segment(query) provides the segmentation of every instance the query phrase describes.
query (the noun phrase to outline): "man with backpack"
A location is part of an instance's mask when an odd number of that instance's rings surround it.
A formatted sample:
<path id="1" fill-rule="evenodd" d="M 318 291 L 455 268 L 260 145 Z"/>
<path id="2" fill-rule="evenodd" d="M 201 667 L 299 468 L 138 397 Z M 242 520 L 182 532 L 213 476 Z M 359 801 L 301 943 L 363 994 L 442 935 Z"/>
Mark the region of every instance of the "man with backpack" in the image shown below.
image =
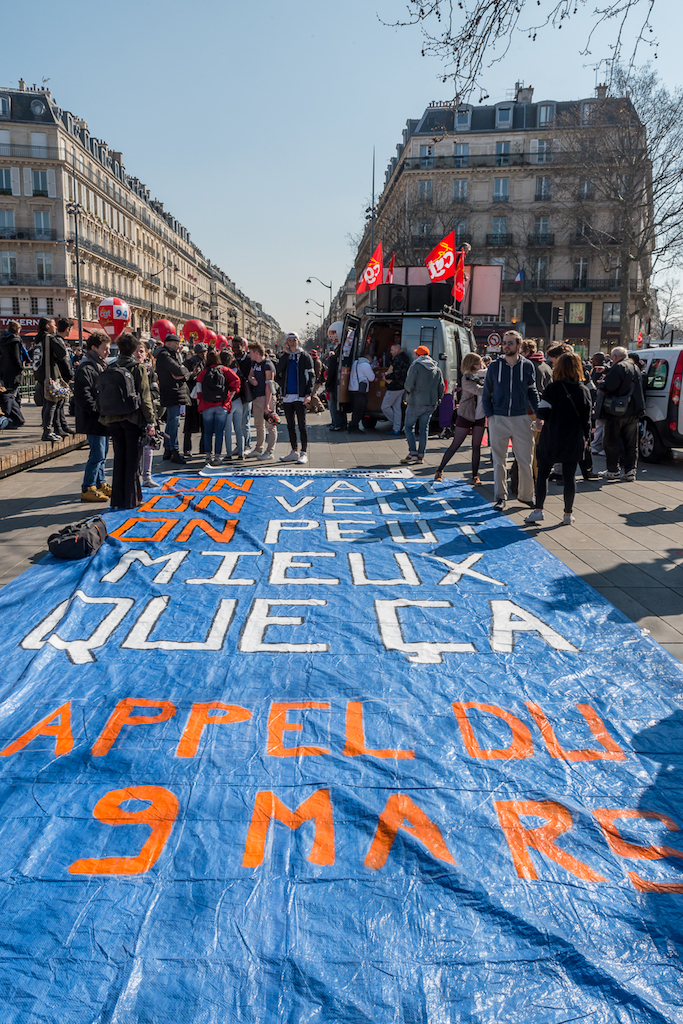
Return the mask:
<path id="1" fill-rule="evenodd" d="M 598 400 L 596 404 L 596 413 L 604 422 L 604 446 L 607 469 L 598 475 L 608 481 L 620 480 L 619 460 L 620 456 L 620 447 L 623 443 L 624 459 L 624 482 L 635 482 L 638 450 L 638 430 L 639 420 L 645 408 L 641 371 L 628 356 L 628 350 L 619 346 L 611 351 L 612 366 L 598 385 Z"/>
<path id="2" fill-rule="evenodd" d="M 183 364 L 179 353 L 180 341 L 176 334 L 168 334 L 156 356 L 156 368 L 159 384 L 161 405 L 166 408 L 166 432 L 169 438 L 168 447 L 164 452 L 163 458 L 177 464 L 185 465 L 187 461 L 179 451 L 178 432 L 180 417 L 180 406 L 190 404 L 190 395 L 187 382 L 192 374 Z"/>
<path id="3" fill-rule="evenodd" d="M 100 422 L 100 411 L 98 405 L 97 381 L 100 375 L 107 367 L 107 361 L 110 351 L 110 339 L 104 332 L 94 331 L 86 340 L 86 351 L 76 370 L 74 381 L 74 399 L 77 432 L 86 435 L 89 447 L 89 454 L 84 471 L 81 496 L 82 502 L 107 502 L 111 495 L 111 488 L 105 481 L 105 465 L 108 449 L 109 430 Z"/>

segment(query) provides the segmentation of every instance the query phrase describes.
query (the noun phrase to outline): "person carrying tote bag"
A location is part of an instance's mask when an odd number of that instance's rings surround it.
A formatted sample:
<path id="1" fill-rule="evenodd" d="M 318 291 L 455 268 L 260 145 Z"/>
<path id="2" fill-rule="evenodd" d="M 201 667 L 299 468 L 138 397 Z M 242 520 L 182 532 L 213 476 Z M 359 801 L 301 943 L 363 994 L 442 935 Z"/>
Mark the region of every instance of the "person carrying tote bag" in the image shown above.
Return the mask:
<path id="1" fill-rule="evenodd" d="M 34 370 L 36 382 L 41 385 L 43 397 L 42 412 L 43 441 L 57 442 L 63 440 L 54 427 L 59 420 L 59 408 L 70 394 L 67 382 L 71 380 L 72 374 L 68 353 L 64 342 L 55 336 L 56 327 L 54 319 L 40 318 L 38 330 L 34 345 Z"/>

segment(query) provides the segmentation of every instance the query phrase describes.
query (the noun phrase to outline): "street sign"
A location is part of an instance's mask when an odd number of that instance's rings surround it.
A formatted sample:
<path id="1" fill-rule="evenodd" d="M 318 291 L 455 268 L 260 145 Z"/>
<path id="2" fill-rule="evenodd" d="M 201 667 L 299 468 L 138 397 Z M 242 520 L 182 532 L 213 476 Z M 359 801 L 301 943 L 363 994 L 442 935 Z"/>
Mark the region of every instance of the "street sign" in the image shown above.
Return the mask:
<path id="1" fill-rule="evenodd" d="M 488 336 L 487 341 L 487 347 L 490 349 L 500 349 L 501 345 L 501 337 L 498 333 L 494 332 Z"/>

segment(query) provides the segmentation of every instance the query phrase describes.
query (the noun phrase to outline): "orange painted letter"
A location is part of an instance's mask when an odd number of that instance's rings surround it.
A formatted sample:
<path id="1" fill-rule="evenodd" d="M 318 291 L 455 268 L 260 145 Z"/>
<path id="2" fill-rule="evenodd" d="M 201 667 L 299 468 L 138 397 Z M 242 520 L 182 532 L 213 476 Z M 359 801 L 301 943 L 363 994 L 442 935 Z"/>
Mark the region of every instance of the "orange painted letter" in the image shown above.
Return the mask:
<path id="1" fill-rule="evenodd" d="M 347 702 L 346 723 L 346 739 L 343 756 L 353 756 L 368 755 L 384 759 L 411 759 L 415 756 L 413 750 L 369 749 L 365 747 L 365 742 L 363 718 L 363 707 L 362 702 Z"/>
<path id="2" fill-rule="evenodd" d="M 168 701 L 127 698 L 118 703 L 99 737 L 93 746 L 91 752 L 93 756 L 103 756 L 108 753 L 124 725 L 158 724 L 172 718 L 176 711 L 175 705 Z M 131 710 L 136 707 L 149 707 L 161 709 L 158 715 L 141 716 L 131 715 Z"/>
<path id="3" fill-rule="evenodd" d="M 406 831 L 422 842 L 436 858 L 451 864 L 456 864 L 446 846 L 438 826 L 405 794 L 394 794 L 389 797 L 385 808 L 379 818 L 377 830 L 372 844 L 364 862 L 365 866 L 377 870 L 381 869 L 385 864 L 399 829 Z"/>
<path id="4" fill-rule="evenodd" d="M 169 838 L 178 813 L 179 806 L 177 797 L 167 789 L 154 786 L 141 786 L 111 791 L 99 800 L 93 811 L 93 816 L 107 825 L 123 825 L 142 824 L 151 826 L 151 833 L 137 856 L 129 857 L 76 860 L 70 867 L 69 872 L 73 874 L 112 875 L 129 875 L 145 873 L 154 865 Z M 132 799 L 150 801 L 150 806 L 135 812 L 122 810 L 120 804 Z"/>
<path id="5" fill-rule="evenodd" d="M 584 881 L 599 882 L 606 881 L 603 877 L 556 845 L 554 840 L 573 827 L 573 819 L 570 811 L 557 801 L 496 801 L 495 805 L 519 878 L 535 880 L 538 876 L 527 848 L 535 849 Z M 546 819 L 547 824 L 534 828 L 524 828 L 519 816 L 529 815 Z"/>
<path id="6" fill-rule="evenodd" d="M 600 751 L 591 749 L 563 750 L 550 723 L 541 708 L 537 704 L 526 702 L 527 707 L 538 726 L 551 757 L 573 762 L 597 760 L 615 760 L 622 761 L 627 758 L 623 751 L 608 734 L 602 721 L 592 707 L 586 704 L 575 705 L 586 721 L 592 734 L 604 749 Z"/>
<path id="7" fill-rule="evenodd" d="M 210 503 L 214 503 L 227 512 L 236 513 L 240 511 L 246 499 L 246 495 L 242 495 L 235 497 L 231 503 L 226 502 L 225 500 L 215 495 L 210 494 L 202 498 L 197 504 L 197 510 L 203 510 L 209 507 Z"/>
<path id="8" fill-rule="evenodd" d="M 251 718 L 252 714 L 249 710 L 238 706 L 225 704 L 218 701 L 204 703 L 194 703 L 184 731 L 176 752 L 176 756 L 188 758 L 195 756 L 204 727 L 213 724 L 226 724 L 243 722 Z M 211 714 L 212 709 L 219 709 L 227 713 L 221 715 L 217 714 Z"/>
<path id="9" fill-rule="evenodd" d="M 276 819 L 291 829 L 298 829 L 304 821 L 315 820 L 315 835 L 311 851 L 307 859 L 312 863 L 319 865 L 334 865 L 335 857 L 334 828 L 332 808 L 328 789 L 322 789 L 315 792 L 292 813 L 271 791 L 262 791 L 257 793 L 246 842 L 242 866 L 247 867 L 258 867 L 263 861 L 267 833 L 271 819 Z"/>
<path id="10" fill-rule="evenodd" d="M 180 497 L 180 503 L 176 508 L 164 509 L 156 509 L 156 504 L 167 495 L 157 494 L 150 498 L 144 503 L 138 507 L 138 511 L 150 511 L 169 512 L 173 513 L 182 512 L 186 510 L 192 500 L 192 495 L 188 494 Z"/>
<path id="11" fill-rule="evenodd" d="M 10 756 L 23 748 L 38 735 L 52 736 L 56 737 L 54 756 L 58 757 L 68 753 L 73 749 L 73 741 L 71 729 L 71 722 L 70 703 L 67 702 L 35 725 L 0 752 L 0 756 Z M 60 720 L 58 724 L 50 724 L 59 716 Z"/>
<path id="12" fill-rule="evenodd" d="M 638 810 L 595 809 L 593 813 L 598 821 L 608 843 L 613 852 L 622 857 L 638 859 L 651 860 L 673 857 L 683 858 L 683 851 L 666 846 L 643 846 L 631 843 L 622 838 L 615 824 L 615 819 L 652 819 L 661 821 L 669 831 L 679 831 L 678 825 L 668 816 L 657 812 Z M 678 882 L 664 883 L 651 882 L 632 872 L 627 872 L 629 878 L 636 889 L 641 892 L 664 893 L 683 893 L 683 883 Z"/>
<path id="13" fill-rule="evenodd" d="M 303 724 L 288 722 L 286 716 L 289 709 L 293 710 L 313 708 L 329 710 L 329 703 L 319 702 L 292 702 L 282 703 L 272 702 L 268 723 L 268 740 L 267 753 L 271 756 L 281 757 L 310 756 L 329 754 L 329 750 L 325 748 L 301 746 L 286 749 L 283 745 L 283 732 L 288 731 L 302 732 Z"/>
<path id="14" fill-rule="evenodd" d="M 527 726 L 518 718 L 505 710 L 494 705 L 484 704 L 473 702 L 455 702 L 452 706 L 461 731 L 465 746 L 469 755 L 481 759 L 521 759 L 533 756 L 533 744 L 531 734 Z M 494 715 L 504 720 L 509 726 L 512 732 L 512 741 L 507 748 L 487 750 L 481 749 L 477 740 L 466 712 L 468 708 L 474 708 Z"/>
<path id="15" fill-rule="evenodd" d="M 197 518 L 193 518 L 186 523 L 179 535 L 175 538 L 177 542 L 183 542 L 187 541 L 196 529 L 200 529 L 215 541 L 221 543 L 227 543 L 232 540 L 238 520 L 228 520 L 225 524 L 223 531 L 219 532 L 205 520 Z"/>
<path id="16" fill-rule="evenodd" d="M 140 517 L 136 516 L 128 519 L 119 527 L 110 533 L 110 537 L 130 542 L 145 541 L 158 542 L 164 539 L 176 524 L 180 522 L 180 519 L 158 518 L 150 518 Z M 152 535 L 143 537 L 137 536 L 133 537 L 124 535 L 131 529 L 139 523 L 161 523 L 162 525 L 158 527 Z"/>

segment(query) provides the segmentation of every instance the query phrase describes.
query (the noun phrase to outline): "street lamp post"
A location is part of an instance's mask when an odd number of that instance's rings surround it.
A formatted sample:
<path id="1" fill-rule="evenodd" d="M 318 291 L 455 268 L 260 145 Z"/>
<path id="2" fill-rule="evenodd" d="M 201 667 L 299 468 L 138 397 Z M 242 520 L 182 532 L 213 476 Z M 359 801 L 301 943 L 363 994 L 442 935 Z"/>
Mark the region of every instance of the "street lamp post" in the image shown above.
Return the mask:
<path id="1" fill-rule="evenodd" d="M 325 318 L 325 306 L 324 301 L 322 304 L 317 302 L 317 300 L 312 300 L 306 299 L 306 304 L 312 302 L 319 306 L 322 310 L 322 321 L 324 324 Z"/>
<path id="2" fill-rule="evenodd" d="M 75 252 L 76 274 L 77 300 L 78 332 L 79 344 L 82 348 L 83 338 L 82 315 L 80 271 L 79 236 L 79 214 L 82 210 L 81 204 L 76 201 L 67 203 L 67 212 L 74 215 L 75 233 Z"/>
<path id="3" fill-rule="evenodd" d="M 307 279 L 306 283 L 310 284 L 314 280 L 318 281 L 321 285 L 329 290 L 330 296 L 330 310 L 332 306 L 332 283 L 327 284 L 315 275 L 310 275 Z"/>

